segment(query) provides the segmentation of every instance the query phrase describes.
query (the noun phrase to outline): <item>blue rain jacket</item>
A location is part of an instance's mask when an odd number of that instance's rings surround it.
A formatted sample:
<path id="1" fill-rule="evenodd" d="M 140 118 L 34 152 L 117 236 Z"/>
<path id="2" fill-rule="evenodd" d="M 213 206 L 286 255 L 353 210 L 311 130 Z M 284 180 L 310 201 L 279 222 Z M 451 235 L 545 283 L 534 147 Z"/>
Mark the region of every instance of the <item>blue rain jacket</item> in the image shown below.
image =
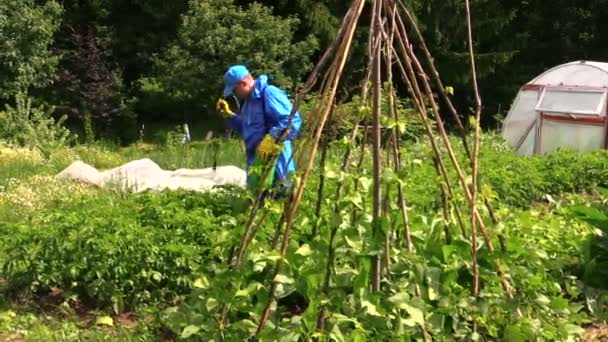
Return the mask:
<path id="1" fill-rule="evenodd" d="M 228 126 L 239 132 L 244 139 L 247 157 L 247 169 L 255 162 L 257 147 L 265 135 L 269 134 L 275 138 L 279 137 L 287 126 L 290 113 L 292 109 L 292 105 L 285 92 L 279 88 L 268 83 L 267 75 L 261 75 L 255 81 L 254 89 L 249 97 L 243 103 L 238 113 L 228 120 Z M 295 172 L 295 164 L 292 153 L 292 141 L 296 138 L 301 126 L 300 112 L 296 112 L 292 120 L 290 131 L 283 143 L 283 152 L 279 155 L 275 175 L 275 183 L 286 179 L 289 173 Z"/>

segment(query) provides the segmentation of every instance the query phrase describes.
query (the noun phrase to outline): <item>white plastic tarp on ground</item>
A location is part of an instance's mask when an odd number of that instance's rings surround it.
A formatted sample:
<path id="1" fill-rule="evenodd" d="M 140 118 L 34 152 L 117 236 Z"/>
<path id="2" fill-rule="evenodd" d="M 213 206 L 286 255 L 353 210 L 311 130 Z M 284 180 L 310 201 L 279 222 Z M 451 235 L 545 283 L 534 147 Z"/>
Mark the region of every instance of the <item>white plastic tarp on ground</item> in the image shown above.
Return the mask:
<path id="1" fill-rule="evenodd" d="M 80 161 L 76 161 L 55 176 L 60 179 L 71 179 L 100 187 L 109 186 L 117 186 L 123 190 L 139 192 L 147 190 L 178 189 L 201 191 L 210 191 L 214 186 L 229 184 L 246 187 L 246 171 L 236 166 L 219 166 L 215 169 L 211 168 L 197 169 L 178 169 L 174 171 L 163 170 L 150 159 L 146 158 L 129 162 L 118 167 L 103 171 L 99 171 L 92 166 Z"/>

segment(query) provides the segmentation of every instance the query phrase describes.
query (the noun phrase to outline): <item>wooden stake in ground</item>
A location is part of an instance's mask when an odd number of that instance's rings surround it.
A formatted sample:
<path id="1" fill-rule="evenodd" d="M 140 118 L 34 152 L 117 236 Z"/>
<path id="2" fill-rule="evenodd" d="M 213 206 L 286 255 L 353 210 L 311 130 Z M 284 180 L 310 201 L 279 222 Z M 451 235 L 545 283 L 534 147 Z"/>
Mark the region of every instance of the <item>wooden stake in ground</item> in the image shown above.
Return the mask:
<path id="1" fill-rule="evenodd" d="M 381 103 L 381 53 L 380 49 L 375 49 L 372 73 L 373 86 L 372 117 L 372 135 L 373 171 L 373 197 L 372 220 L 372 245 L 374 249 L 379 250 L 377 247 L 378 243 L 381 239 L 382 232 L 381 221 L 381 173 L 382 167 L 380 127 Z M 381 269 L 381 258 L 377 255 L 372 256 L 372 291 L 380 291 Z M 376 39 L 381 39 L 381 0 L 375 0 L 374 5 L 373 26 L 376 33 Z"/>
<path id="2" fill-rule="evenodd" d="M 346 60 L 349 54 L 354 34 L 358 20 L 365 3 L 365 0 L 355 0 L 351 6 L 349 12 L 351 15 L 348 21 L 345 21 L 347 28 L 345 37 L 341 44 L 331 69 L 327 88 L 322 90 L 322 94 L 327 95 L 322 97 L 327 99 L 327 103 L 321 103 L 318 111 L 320 118 L 318 127 L 315 127 L 313 141 L 310 151 L 310 158 L 305 167 L 290 207 L 286 217 L 286 225 L 280 253 L 281 257 L 276 263 L 273 281 L 270 288 L 268 301 L 261 317 L 255 333 L 255 337 L 259 337 L 270 316 L 270 313 L 276 300 L 275 295 L 278 283 L 276 277 L 281 272 L 296 212 L 302 197 L 305 185 L 312 169 L 322 131 L 330 111 Z"/>

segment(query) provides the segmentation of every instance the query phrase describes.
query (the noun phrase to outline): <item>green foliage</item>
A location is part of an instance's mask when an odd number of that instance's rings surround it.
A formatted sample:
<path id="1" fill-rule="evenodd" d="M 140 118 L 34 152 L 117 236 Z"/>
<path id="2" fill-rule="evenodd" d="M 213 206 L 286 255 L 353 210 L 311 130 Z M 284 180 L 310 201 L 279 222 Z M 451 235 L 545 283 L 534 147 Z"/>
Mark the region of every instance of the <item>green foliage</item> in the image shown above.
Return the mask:
<path id="1" fill-rule="evenodd" d="M 164 146 L 169 149 L 174 149 L 178 148 L 183 147 L 185 134 L 183 127 L 179 126 L 176 126 L 164 133 L 162 138 Z"/>
<path id="2" fill-rule="evenodd" d="M 85 138 L 85 143 L 90 144 L 94 143 L 95 137 L 95 135 L 93 127 L 92 117 L 90 112 L 86 112 L 83 117 L 84 132 Z"/>
<path id="3" fill-rule="evenodd" d="M 297 16 L 300 20 L 299 28 L 296 33 L 297 37 L 304 39 L 311 34 L 315 36 L 323 46 L 328 46 L 334 38 L 341 23 L 341 19 L 345 14 L 350 4 L 341 1 L 333 0 L 283 0 L 275 1 L 267 0 L 257 1 L 274 9 L 274 14 L 283 17 Z M 254 2 L 249 0 L 236 0 L 236 4 L 246 4 Z"/>
<path id="4" fill-rule="evenodd" d="M 122 143 L 133 141 L 137 132 L 136 121 L 150 123 L 168 118 L 169 124 L 198 121 L 214 129 L 221 128 L 221 122 L 204 112 L 210 111 L 221 88 L 221 75 L 230 63 L 247 63 L 257 74 L 268 73 L 283 85 L 301 82 L 315 60 L 334 37 L 349 3 L 335 0 L 261 0 L 166 1 L 76 0 L 38 2 L 9 0 L 0 5 L 0 95 L 4 101 L 19 91 L 48 86 L 36 94 L 73 118 L 83 119 L 85 110 L 91 110 L 98 138 L 113 139 L 117 136 Z M 484 114 L 504 114 L 520 85 L 555 64 L 578 59 L 602 60 L 608 36 L 600 28 L 607 13 L 606 0 L 585 0 L 575 4 L 562 0 L 549 7 L 540 2 L 516 1 L 489 2 L 484 0 L 472 0 L 471 4 L 474 42 L 479 85 L 483 100 Z M 445 84 L 454 87 L 453 99 L 459 112 L 466 115 L 472 103 L 464 11 L 462 1 L 408 1 Z M 341 100 L 350 99 L 357 93 L 367 59 L 367 20 L 361 20 L 338 93 Z M 483 115 L 484 126 L 493 120 L 490 115 Z M 398 84 L 400 95 L 405 95 L 402 84 Z M 416 46 L 417 40 L 410 35 L 411 42 Z"/>
<path id="5" fill-rule="evenodd" d="M 472 88 L 472 72 L 471 74 L 467 38 L 467 29 L 465 19 L 465 2 L 454 1 L 430 0 L 428 1 L 413 1 L 408 3 L 425 40 L 427 46 L 433 58 L 433 62 L 439 72 L 444 85 L 452 85 L 456 92 L 452 99 L 462 115 L 468 115 L 474 103 Z M 498 102 L 506 105 L 510 98 L 486 98 L 486 94 L 496 92 L 495 88 L 506 86 L 494 81 L 495 72 L 503 70 L 516 55 L 521 46 L 515 38 L 508 35 L 516 18 L 521 14 L 518 10 L 522 4 L 507 1 L 497 2 L 482 0 L 470 0 L 472 30 L 477 78 L 481 93 L 484 97 L 484 109 L 495 110 Z M 514 96 L 514 91 L 520 87 L 521 83 L 511 83 L 507 86 L 513 91 L 509 96 Z M 532 78 L 534 74 L 528 74 L 526 78 Z M 410 38 L 417 43 L 418 39 Z"/>
<path id="6" fill-rule="evenodd" d="M 56 1 L 46 1 L 44 5 L 37 5 L 31 0 L 9 0 L 0 2 L 0 98 L 8 98 L 20 92 L 27 92 L 30 87 L 40 87 L 51 83 L 59 58 L 51 52 L 50 47 L 53 41 L 54 35 L 58 28 L 62 12 L 61 6 Z"/>
<path id="7" fill-rule="evenodd" d="M 111 341 L 118 340 L 127 342 L 133 341 L 150 340 L 154 338 L 153 324 L 141 324 L 133 328 L 122 326 L 115 326 L 114 330 L 102 325 L 91 326 L 87 329 L 82 329 L 82 320 L 63 305 L 59 310 L 64 317 L 56 317 L 47 313 L 40 313 L 30 308 L 4 309 L 0 310 L 0 333 L 4 340 L 24 340 L 36 342 L 55 341 Z"/>
<path id="8" fill-rule="evenodd" d="M 245 63 L 255 75 L 267 73 L 275 78 L 277 83 L 285 85 L 297 80 L 311 67 L 309 57 L 316 46 L 315 40 L 310 37 L 306 41 L 296 42 L 292 40 L 293 32 L 298 21 L 295 17 L 284 19 L 273 17 L 269 9 L 255 2 L 244 9 L 234 5 L 228 0 L 198 1 L 192 0 L 187 15 L 183 16 L 176 41 L 165 49 L 163 53 L 155 60 L 156 70 L 150 77 L 141 80 L 141 91 L 153 89 L 177 105 L 188 118 L 199 114 L 201 108 L 208 109 L 214 108 L 215 100 L 223 88 L 223 74 L 230 64 Z M 148 96 L 143 92 L 142 97 Z"/>
<path id="9" fill-rule="evenodd" d="M 513 206 L 525 207 L 531 202 L 544 200 L 546 194 L 557 195 L 572 192 L 583 192 L 590 191 L 597 186 L 606 186 L 608 182 L 608 153 L 605 149 L 583 154 L 570 149 L 559 149 L 545 156 L 522 157 L 515 154 L 506 142 L 500 137 L 496 135 L 485 135 L 480 154 L 481 162 L 480 170 L 481 180 L 491 186 L 493 194 L 499 202 Z"/>
<path id="10" fill-rule="evenodd" d="M 215 194 L 197 194 L 184 191 L 159 193 L 146 193 L 138 195 L 131 201 L 109 193 L 71 203 L 67 202 L 53 208 L 34 213 L 30 222 L 2 223 L 2 232 L 11 232 L 12 238 L 3 240 L 3 251 L 7 257 L 3 266 L 5 276 L 10 279 L 9 288 L 15 291 L 29 290 L 41 294 L 55 286 L 75 296 L 80 300 L 98 307 L 113 307 L 116 312 L 144 303 L 158 303 L 171 302 L 190 289 L 195 279 L 198 268 L 209 258 L 216 247 L 214 243 L 218 238 L 225 237 L 235 228 L 236 218 L 243 209 L 238 195 L 220 191 Z M 45 229 L 34 229 L 37 225 Z"/>
<path id="11" fill-rule="evenodd" d="M 54 108 L 45 108 L 45 106 L 35 107 L 32 106 L 32 98 L 22 93 L 18 93 L 15 97 L 15 108 L 7 104 L 5 110 L 0 113 L 0 139 L 15 143 L 21 146 L 36 147 L 46 152 L 58 147 L 64 146 L 73 141 L 74 137 L 67 128 L 62 126 L 67 116 L 62 116 L 59 120 L 55 120 L 51 115 L 54 111 Z"/>
<path id="12" fill-rule="evenodd" d="M 156 148 L 139 147 L 135 145 L 121 150 L 120 155 L 126 160 L 131 160 L 145 158 L 149 158 L 155 161 L 161 168 L 173 170 L 180 168 L 202 168 L 211 167 L 214 165 L 233 165 L 244 168 L 246 160 L 244 148 L 241 141 L 233 139 L 215 139 L 211 141 L 199 141 L 186 144 L 181 143 L 182 133 L 175 135 L 176 139 L 173 145 L 162 144 Z"/>
<path id="13" fill-rule="evenodd" d="M 585 283 L 591 286 L 605 289 L 607 285 L 606 280 L 608 277 L 608 208 L 604 205 L 596 205 L 590 206 L 584 205 L 580 205 L 569 209 L 569 215 L 581 221 L 587 222 L 597 228 L 596 234 L 589 237 L 588 242 L 588 248 L 584 256 L 584 261 L 581 265 L 582 277 Z"/>
<path id="14" fill-rule="evenodd" d="M 404 249 L 393 249 L 391 253 L 391 278 L 382 280 L 386 290 L 378 293 L 369 292 L 370 256 L 377 252 L 367 243 L 372 240 L 369 218 L 364 210 L 353 217 L 354 208 L 370 208 L 370 179 L 353 175 L 346 175 L 347 185 L 356 178 L 360 185 L 358 192 L 347 190 L 341 198 L 327 198 L 321 215 L 318 235 L 306 237 L 312 223 L 313 206 L 305 203 L 295 225 L 298 229 L 290 241 L 283 271 L 274 280 L 278 282 L 277 303 L 261 339 L 308 340 L 318 333 L 325 338 L 339 339 L 343 336 L 356 336 L 369 340 L 421 339 L 419 326 L 423 325 L 435 340 L 475 338 L 470 324 L 474 318 L 478 324 L 477 333 L 485 339 L 518 338 L 525 340 L 565 340 L 581 333 L 580 325 L 587 321 L 583 304 L 576 300 L 580 293 L 575 276 L 568 271 L 568 265 L 576 265 L 584 251 L 584 241 L 591 231 L 587 226 L 547 212 L 508 210 L 500 213 L 501 226 L 497 227 L 508 242 L 508 254 L 502 256 L 503 268 L 517 290 L 513 301 L 506 300 L 495 270 L 496 257 L 482 250 L 480 254 L 480 270 L 483 286 L 478 300 L 471 298 L 470 242 L 462 237 L 447 244 L 442 235 L 441 220 L 420 213 L 411 221 L 416 252 L 411 254 Z M 239 271 L 229 270 L 222 259 L 207 265 L 187 301 L 177 307 L 167 310 L 166 323 L 179 336 L 187 340 L 206 340 L 219 339 L 221 335 L 243 340 L 254 333 L 267 300 L 270 275 L 265 270 L 276 262 L 278 252 L 265 248 L 265 239 L 261 237 L 251 247 L 247 261 Z M 331 225 L 339 227 L 334 240 L 335 260 L 329 293 L 322 292 Z M 327 304 L 326 330 L 322 333 L 316 330 L 317 316 L 322 304 Z M 396 208 L 381 225 L 390 232 L 392 225 L 399 220 Z M 231 308 L 223 324 L 217 320 L 225 304 Z M 517 305 L 525 317 L 519 320 L 513 313 Z M 419 284 L 421 297 L 417 298 L 415 284 Z M 333 214 L 333 204 L 338 204 L 339 213 Z M 228 249 L 228 240 L 218 244 Z"/>
<path id="15" fill-rule="evenodd" d="M 604 281 L 604 238 L 590 224 L 606 225 L 603 206 L 584 207 L 596 199 L 556 196 L 564 192 L 593 190 L 602 180 L 604 155 L 599 152 L 580 155 L 563 150 L 545 159 L 516 157 L 498 136 L 483 134 L 482 157 L 483 196 L 493 201 L 500 224 L 488 224 L 497 251 L 491 255 L 484 246 L 478 253 L 482 288 L 478 299 L 472 298 L 471 246 L 454 221 L 443 222 L 438 184 L 425 138 L 403 150 L 403 172 L 383 172 L 383 194 L 394 200 L 400 187 L 405 190 L 415 251 L 411 253 L 396 243 L 402 239 L 403 221 L 395 200 L 387 201 L 386 214 L 377 227 L 398 239 L 391 251 L 391 278 L 382 278 L 384 292 L 369 292 L 371 257 L 378 254 L 383 242 L 373 232 L 371 218 L 372 180 L 367 159 L 357 173 L 339 173 L 344 141 L 333 142 L 329 151 L 320 216 L 316 216 L 318 173 L 308 185 L 295 222 L 282 271 L 277 277 L 277 304 L 262 335 L 262 340 L 308 340 L 316 336 L 339 340 L 348 337 L 371 340 L 420 339 L 420 325 L 424 325 L 433 340 L 568 340 L 581 334 L 581 326 L 589 321 L 589 314 L 601 317 L 607 294 L 600 288 L 590 288 Z M 219 340 L 222 336 L 241 341 L 254 333 L 268 298 L 273 268 L 280 256 L 272 244 L 283 203 L 270 201 L 265 203 L 266 219 L 256 225 L 256 232 L 239 271 L 228 267 L 244 231 L 250 201 L 244 190 L 228 189 L 212 193 L 200 194 L 184 191 L 168 191 L 126 195 L 102 191 L 78 198 L 55 199 L 23 218 L 15 217 L 0 222 L 4 275 L 12 291 L 21 289 L 44 295 L 51 286 L 63 289 L 66 297 L 99 307 L 121 311 L 144 303 L 166 308 L 162 322 L 173 334 L 185 340 Z M 129 153 L 186 155 L 205 146 L 188 144 L 190 149 L 180 150 L 166 146 L 159 151 L 123 150 L 121 155 L 130 160 Z M 514 300 L 507 300 L 495 269 L 497 260 L 514 290 Z M 323 291 L 330 242 L 335 252 L 328 292 Z M 80 146 L 77 153 L 107 164 L 109 152 L 90 151 Z M 324 304 L 328 310 L 325 332 L 315 330 L 318 312 Z M 165 156 L 164 162 L 172 161 L 183 167 L 192 161 Z M 341 197 L 334 196 L 338 180 L 345 181 Z M 550 203 L 530 207 L 530 202 L 550 198 Z M 506 242 L 506 252 L 500 251 L 499 232 Z M 590 174 L 597 176 L 594 181 L 575 179 Z M 221 145 L 223 154 L 235 154 L 232 149 Z M 454 202 L 463 214 L 467 211 L 458 199 Z M 453 236 L 449 243 L 444 236 L 446 229 Z M 523 318 L 515 316 L 515 308 L 522 310 Z M 457 158 L 463 158 L 463 151 L 457 147 Z M 473 333 L 472 320 L 477 321 L 477 332 Z M 510 182 L 499 186 L 506 176 Z M 526 185 L 535 190 L 526 194 Z"/>
<path id="16" fill-rule="evenodd" d="M 418 142 L 426 133 L 423 123 L 418 113 L 409 99 L 405 98 L 401 98 L 394 92 L 394 98 L 398 120 L 395 120 L 390 114 L 388 84 L 385 84 L 381 99 L 382 127 L 383 135 L 381 139 L 385 143 L 389 140 L 394 128 L 397 128 L 398 134 L 401 138 L 403 143 Z M 372 127 L 371 116 L 372 102 L 370 97 L 365 103 L 361 103 L 361 97 L 357 94 L 348 100 L 335 105 L 332 113 L 325 129 L 324 137 L 330 140 L 341 139 L 350 139 L 351 134 L 356 125 L 360 125 L 357 138 L 361 139 L 365 130 L 365 126 Z M 300 107 L 300 112 L 307 114 L 314 110 L 318 104 L 319 98 L 317 94 L 310 94 L 305 100 Z M 304 130 L 310 130 L 315 123 L 304 121 Z M 368 141 L 370 141 L 370 133 L 368 130 Z M 433 125 L 433 120 L 429 118 L 429 122 Z"/>
<path id="17" fill-rule="evenodd" d="M 66 21 L 62 27 L 62 33 L 56 44 L 63 53 L 59 66 L 58 78 L 50 94 L 45 95 L 49 102 L 58 104 L 58 109 L 75 121 L 79 122 L 84 132 L 84 140 L 90 141 L 94 136 L 102 137 L 108 140 L 122 140 L 123 143 L 135 140 L 137 132 L 135 123 L 136 115 L 132 109 L 132 99 L 127 98 L 125 93 L 126 89 L 122 81 L 121 72 L 112 61 L 112 57 L 104 38 L 104 31 L 89 23 L 73 23 Z M 67 11 L 65 17 L 75 20 L 69 16 L 73 13 Z"/>
<path id="18" fill-rule="evenodd" d="M 105 12 L 106 16 L 101 20 L 111 37 L 110 42 L 112 51 L 112 55 L 123 71 L 124 80 L 127 86 L 131 86 L 133 82 L 151 71 L 154 54 L 159 52 L 175 38 L 180 22 L 180 16 L 185 13 L 188 7 L 188 0 L 177 0 L 168 2 L 161 0 L 132 1 L 108 0 L 103 10 L 96 11 L 97 15 Z M 100 1 L 90 1 L 95 4 Z"/>

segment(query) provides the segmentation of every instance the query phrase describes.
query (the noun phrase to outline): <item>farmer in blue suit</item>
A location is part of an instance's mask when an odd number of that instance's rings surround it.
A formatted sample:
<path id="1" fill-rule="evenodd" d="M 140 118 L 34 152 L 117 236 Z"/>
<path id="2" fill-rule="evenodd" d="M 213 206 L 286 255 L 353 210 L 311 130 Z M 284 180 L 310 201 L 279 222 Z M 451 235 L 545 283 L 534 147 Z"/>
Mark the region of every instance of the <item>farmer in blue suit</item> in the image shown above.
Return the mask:
<path id="1" fill-rule="evenodd" d="M 258 158 L 262 161 L 267 162 L 278 156 L 274 176 L 273 186 L 285 183 L 289 174 L 296 171 L 292 153 L 292 141 L 296 138 L 301 126 L 301 118 L 299 112 L 295 113 L 290 125 L 288 133 L 282 143 L 277 144 L 276 141 L 287 127 L 292 105 L 285 92 L 279 88 L 268 83 L 268 77 L 264 74 L 255 79 L 244 65 L 234 65 L 227 70 L 224 76 L 225 87 L 223 93 L 224 97 L 219 99 L 217 104 L 218 110 L 228 117 L 228 125 L 240 133 L 245 143 L 247 159 L 247 167 L 248 171 Z M 241 101 L 240 109 L 237 114 L 232 112 L 224 98 L 233 95 Z M 251 178 L 248 172 L 248 183 L 250 185 Z"/>

